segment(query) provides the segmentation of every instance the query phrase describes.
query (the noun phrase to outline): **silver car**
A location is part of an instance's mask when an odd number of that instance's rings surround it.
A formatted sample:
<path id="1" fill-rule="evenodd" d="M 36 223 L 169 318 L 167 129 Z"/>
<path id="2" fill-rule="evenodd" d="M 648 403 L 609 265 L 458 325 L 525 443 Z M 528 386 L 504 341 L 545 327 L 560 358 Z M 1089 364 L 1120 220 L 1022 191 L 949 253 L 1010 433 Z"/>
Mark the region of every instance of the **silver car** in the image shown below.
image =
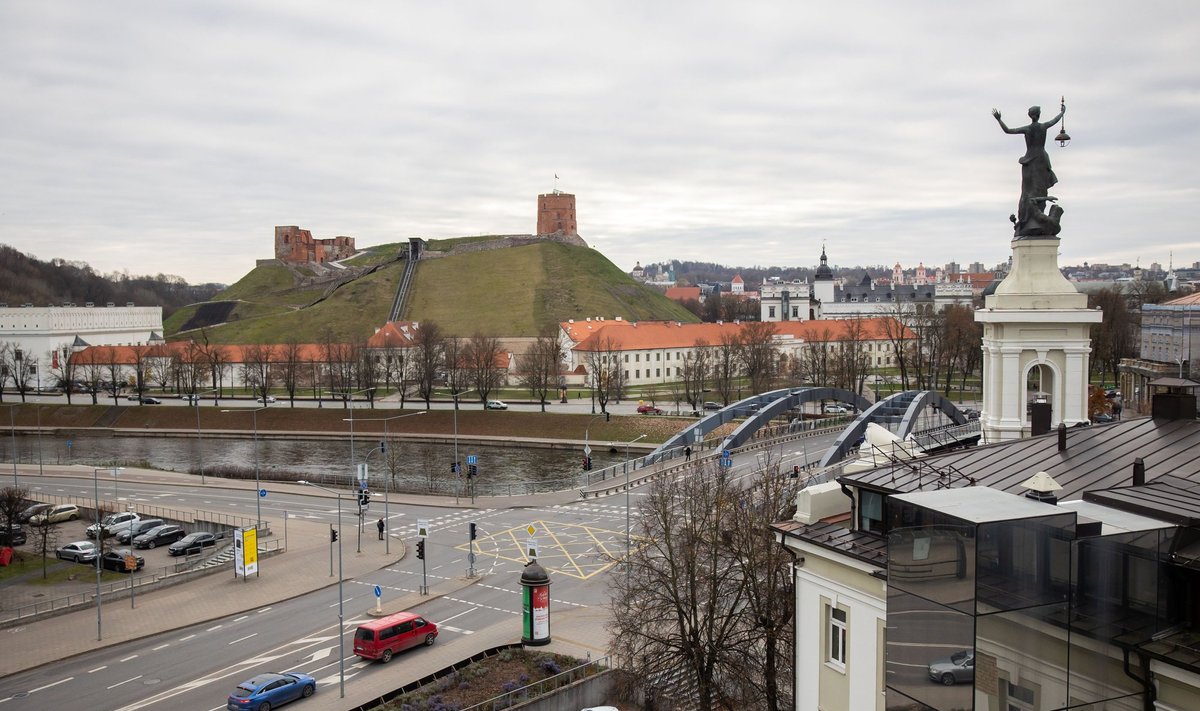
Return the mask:
<path id="1" fill-rule="evenodd" d="M 949 686 L 962 682 L 974 682 L 974 650 L 962 650 L 952 654 L 948 657 L 936 660 L 930 663 L 928 667 L 929 678 L 933 681 Z"/>
<path id="2" fill-rule="evenodd" d="M 65 560 L 71 560 L 77 563 L 88 563 L 92 562 L 96 559 L 98 554 L 97 549 L 94 543 L 90 541 L 78 541 L 67 544 L 56 549 L 56 557 Z"/>

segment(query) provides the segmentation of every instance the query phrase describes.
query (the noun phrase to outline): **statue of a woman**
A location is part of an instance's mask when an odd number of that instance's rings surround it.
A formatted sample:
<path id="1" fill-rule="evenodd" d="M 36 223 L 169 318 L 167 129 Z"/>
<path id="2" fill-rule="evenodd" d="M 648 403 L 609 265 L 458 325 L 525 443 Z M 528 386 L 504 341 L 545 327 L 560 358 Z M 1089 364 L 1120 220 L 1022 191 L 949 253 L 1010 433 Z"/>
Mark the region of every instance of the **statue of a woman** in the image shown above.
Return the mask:
<path id="1" fill-rule="evenodd" d="M 1022 167 L 1021 193 L 1015 223 L 1015 236 L 1049 235 L 1056 234 L 1058 230 L 1046 224 L 1045 206 L 1048 196 L 1048 190 L 1057 183 L 1045 146 L 1047 130 L 1060 121 L 1065 113 L 1065 100 L 1059 114 L 1047 122 L 1039 123 L 1041 107 L 1033 106 L 1027 111 L 1031 121 L 1029 125 L 1017 128 L 1010 128 L 1004 123 L 998 110 L 993 109 L 992 113 L 1006 134 L 1023 134 L 1026 142 L 1026 153 L 1019 161 Z"/>

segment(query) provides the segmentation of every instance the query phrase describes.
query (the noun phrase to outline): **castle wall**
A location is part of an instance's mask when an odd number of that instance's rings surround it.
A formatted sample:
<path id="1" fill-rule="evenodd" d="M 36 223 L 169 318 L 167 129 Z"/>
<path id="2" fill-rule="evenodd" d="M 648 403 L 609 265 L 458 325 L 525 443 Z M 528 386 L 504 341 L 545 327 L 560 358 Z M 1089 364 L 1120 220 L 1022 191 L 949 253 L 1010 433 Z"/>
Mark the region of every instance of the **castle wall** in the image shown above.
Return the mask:
<path id="1" fill-rule="evenodd" d="M 297 226 L 275 226 L 275 258 L 287 263 L 305 263 L 310 262 L 321 263 L 340 260 L 354 255 L 356 251 L 353 237 L 339 236 L 329 239 L 314 239 L 310 231 L 301 229 Z"/>

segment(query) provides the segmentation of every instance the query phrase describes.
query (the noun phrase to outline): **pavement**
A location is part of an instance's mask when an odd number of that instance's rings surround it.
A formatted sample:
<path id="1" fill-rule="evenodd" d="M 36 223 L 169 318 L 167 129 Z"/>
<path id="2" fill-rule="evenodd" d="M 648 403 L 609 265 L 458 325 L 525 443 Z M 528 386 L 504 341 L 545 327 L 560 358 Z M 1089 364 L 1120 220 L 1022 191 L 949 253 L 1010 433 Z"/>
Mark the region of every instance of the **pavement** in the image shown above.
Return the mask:
<path id="1" fill-rule="evenodd" d="M 91 606 L 38 621 L 0 628 L 0 647 L 21 652 L 0 655 L 0 677 L 103 648 L 261 608 L 336 585 L 338 580 L 328 574 L 328 525 L 289 518 L 286 529 L 286 552 L 261 559 L 261 578 L 236 579 L 231 566 L 179 585 L 137 594 L 133 609 L 127 597 L 101 604 L 101 640 L 97 641 L 97 611 Z M 536 649 L 589 659 L 607 655 L 609 609 L 605 608 L 551 608 L 551 644 Z M 492 626 L 465 638 L 470 646 L 438 644 L 405 661 L 405 683 L 428 675 L 485 649 L 521 641 L 520 618 L 513 624 Z M 389 554 L 374 536 L 364 536 L 363 553 L 356 553 L 350 540 L 343 541 L 343 573 L 346 581 L 367 577 L 376 570 L 397 564 L 408 554 L 407 545 L 393 533 Z M 469 499 L 403 495 L 404 503 L 459 508 L 507 508 L 554 505 L 578 500 L 577 491 L 507 497 L 477 497 L 473 505 Z M 338 699 L 335 686 L 323 691 L 304 705 L 307 709 L 357 707 L 397 687 L 396 675 L 369 674 L 348 685 L 346 699 Z M 475 584 L 511 585 L 513 581 L 489 580 L 488 575 L 471 579 L 463 577 L 432 585 L 427 596 L 412 593 L 382 605 L 386 613 L 404 610 Z M 196 477 L 180 473 L 125 468 L 121 480 L 193 487 L 200 486 Z M 46 466 L 47 475 L 93 479 L 92 467 Z M 335 499 L 335 495 L 303 485 L 272 483 L 273 490 Z M 253 483 L 210 478 L 206 486 L 224 489 L 253 489 Z M 346 609 L 347 619 L 374 611 L 373 603 L 366 609 Z M 37 467 L 24 466 L 22 475 L 36 479 Z M 272 537 L 285 535 L 278 522 L 272 524 Z"/>

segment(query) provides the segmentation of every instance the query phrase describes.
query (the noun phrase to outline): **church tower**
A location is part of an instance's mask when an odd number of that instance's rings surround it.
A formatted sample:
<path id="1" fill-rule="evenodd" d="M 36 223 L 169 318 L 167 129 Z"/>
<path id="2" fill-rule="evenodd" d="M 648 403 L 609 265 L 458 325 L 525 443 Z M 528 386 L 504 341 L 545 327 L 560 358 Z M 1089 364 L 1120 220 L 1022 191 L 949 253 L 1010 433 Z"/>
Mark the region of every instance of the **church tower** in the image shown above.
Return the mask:
<path id="1" fill-rule="evenodd" d="M 823 304 L 832 304 L 834 301 L 834 279 L 832 271 L 827 262 L 827 258 L 824 246 L 820 257 L 820 264 L 814 275 L 813 296 Z"/>

